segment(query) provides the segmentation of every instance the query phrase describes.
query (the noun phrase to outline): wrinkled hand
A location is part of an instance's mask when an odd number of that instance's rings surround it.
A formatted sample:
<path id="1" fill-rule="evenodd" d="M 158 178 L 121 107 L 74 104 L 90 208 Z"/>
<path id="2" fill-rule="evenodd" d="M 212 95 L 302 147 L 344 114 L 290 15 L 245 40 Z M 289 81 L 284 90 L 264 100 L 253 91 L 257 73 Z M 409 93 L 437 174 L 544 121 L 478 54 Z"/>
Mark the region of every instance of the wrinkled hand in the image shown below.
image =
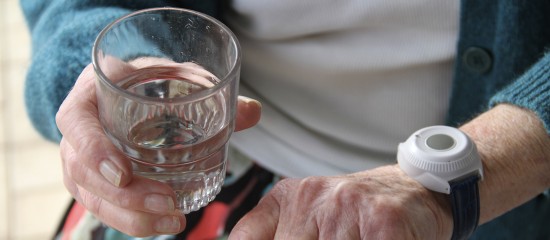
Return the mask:
<path id="1" fill-rule="evenodd" d="M 446 196 L 428 191 L 418 183 L 407 176 L 395 165 L 354 174 L 334 177 L 311 177 L 303 179 L 285 179 L 278 183 L 260 202 L 257 207 L 240 220 L 231 233 L 229 239 L 390 239 L 450 239 L 452 228 L 452 221 L 450 205 Z"/>
<path id="2" fill-rule="evenodd" d="M 90 64 L 83 70 L 74 87 L 63 103 L 56 117 L 57 124 L 63 136 L 60 144 L 63 163 L 64 184 L 73 197 L 99 219 L 106 224 L 127 234 L 140 237 L 153 235 L 175 233 L 181 232 L 185 227 L 185 217 L 174 208 L 175 195 L 168 185 L 139 176 L 133 176 L 130 160 L 120 153 L 105 135 L 98 118 L 97 102 L 95 88 L 95 76 L 93 68 Z M 256 124 L 260 116 L 261 106 L 257 101 L 239 96 L 236 124 L 236 131 L 248 128 Z"/>

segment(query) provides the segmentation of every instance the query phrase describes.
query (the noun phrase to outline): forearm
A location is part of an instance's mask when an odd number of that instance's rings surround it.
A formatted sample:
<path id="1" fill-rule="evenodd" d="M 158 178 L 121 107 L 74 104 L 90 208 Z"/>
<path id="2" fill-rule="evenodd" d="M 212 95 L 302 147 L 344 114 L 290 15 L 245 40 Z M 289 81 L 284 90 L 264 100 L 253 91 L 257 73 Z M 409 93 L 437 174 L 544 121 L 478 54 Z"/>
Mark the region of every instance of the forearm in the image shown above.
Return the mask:
<path id="1" fill-rule="evenodd" d="M 500 104 L 460 128 L 465 132 L 475 141 L 482 158 L 484 170 L 484 179 L 481 183 L 480 188 L 481 212 L 480 225 L 526 202 L 550 187 L 550 139 L 543 125 L 533 112 L 512 105 Z"/>

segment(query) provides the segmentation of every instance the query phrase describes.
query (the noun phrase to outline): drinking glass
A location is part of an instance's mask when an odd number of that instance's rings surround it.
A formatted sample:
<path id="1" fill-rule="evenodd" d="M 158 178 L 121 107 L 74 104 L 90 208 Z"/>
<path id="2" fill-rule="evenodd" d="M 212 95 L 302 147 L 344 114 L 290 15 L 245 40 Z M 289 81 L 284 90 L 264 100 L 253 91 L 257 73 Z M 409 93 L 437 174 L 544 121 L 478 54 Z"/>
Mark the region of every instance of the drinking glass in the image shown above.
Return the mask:
<path id="1" fill-rule="evenodd" d="M 234 34 L 223 24 L 210 16 L 189 10 L 176 8 L 155 8 L 135 12 L 117 19 L 100 32 L 93 46 L 92 61 L 97 76 L 96 89 L 100 121 L 106 134 L 115 146 L 131 159 L 134 173 L 146 177 L 166 183 L 172 187 L 177 197 L 177 208 L 186 213 L 197 210 L 212 201 L 221 188 L 225 177 L 228 141 L 234 129 L 241 56 L 239 44 Z"/>

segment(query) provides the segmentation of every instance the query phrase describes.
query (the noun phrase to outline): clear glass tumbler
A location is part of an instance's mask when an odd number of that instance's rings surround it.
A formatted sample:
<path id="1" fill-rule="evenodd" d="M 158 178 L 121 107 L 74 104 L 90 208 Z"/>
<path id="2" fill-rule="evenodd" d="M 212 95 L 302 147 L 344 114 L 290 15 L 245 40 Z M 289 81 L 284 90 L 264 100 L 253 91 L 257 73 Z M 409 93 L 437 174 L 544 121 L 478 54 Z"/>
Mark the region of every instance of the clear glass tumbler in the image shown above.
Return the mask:
<path id="1" fill-rule="evenodd" d="M 100 32 L 93 46 L 92 60 L 97 77 L 96 86 L 100 121 L 107 135 L 124 154 L 132 159 L 134 173 L 169 184 L 175 191 L 177 198 L 177 207 L 184 213 L 195 211 L 212 201 L 221 188 L 225 177 L 228 141 L 234 129 L 241 55 L 239 44 L 234 34 L 224 25 L 210 16 L 189 10 L 176 8 L 156 8 L 134 12 L 115 21 Z"/>

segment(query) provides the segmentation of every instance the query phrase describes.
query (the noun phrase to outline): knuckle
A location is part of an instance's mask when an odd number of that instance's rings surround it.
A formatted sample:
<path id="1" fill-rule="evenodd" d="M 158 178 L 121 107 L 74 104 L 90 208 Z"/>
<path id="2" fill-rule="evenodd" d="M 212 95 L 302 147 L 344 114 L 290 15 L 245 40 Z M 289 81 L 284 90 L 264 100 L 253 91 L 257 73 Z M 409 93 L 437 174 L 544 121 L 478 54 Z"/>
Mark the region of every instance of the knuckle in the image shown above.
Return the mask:
<path id="1" fill-rule="evenodd" d="M 88 142 L 88 144 L 81 144 L 78 152 L 76 152 L 72 145 L 64 138 L 63 138 L 60 144 L 60 153 L 62 161 L 65 167 L 65 171 L 67 175 L 78 183 L 85 183 L 88 178 L 88 176 L 93 174 L 93 172 L 88 165 L 93 165 L 93 161 L 97 158 L 88 153 L 93 153 L 96 145 L 93 140 Z M 99 151 L 95 151 L 95 153 L 99 153 Z"/>
<path id="2" fill-rule="evenodd" d="M 97 136 L 85 134 L 80 134 L 82 135 L 74 136 L 73 135 L 74 139 L 75 146 L 78 146 L 78 152 L 80 156 L 87 160 L 92 160 L 96 158 L 88 158 L 90 157 L 101 153 L 101 151 L 100 144 L 98 144 L 98 140 L 100 136 Z"/>
<path id="3" fill-rule="evenodd" d="M 269 193 L 273 195 L 278 196 L 282 194 L 284 194 L 289 190 L 296 184 L 296 180 L 295 179 L 291 179 L 287 178 L 279 181 L 275 184 Z"/>
<path id="4" fill-rule="evenodd" d="M 86 208 L 89 211 L 96 216 L 97 216 L 101 219 L 103 218 L 104 214 L 102 211 L 103 199 L 100 198 L 86 191 L 80 191 L 80 196 L 81 202 Z"/>
<path id="5" fill-rule="evenodd" d="M 90 171 L 85 165 L 73 158 L 70 158 L 65 160 L 66 161 L 67 175 L 73 180 L 77 183 L 86 183 Z"/>
<path id="6" fill-rule="evenodd" d="M 310 188 L 314 187 L 315 188 L 322 187 L 325 185 L 325 181 L 326 182 L 324 177 L 312 176 L 311 176 L 303 179 L 300 183 L 300 188 Z"/>
<path id="7" fill-rule="evenodd" d="M 128 219 L 130 220 L 125 223 L 127 224 L 124 228 L 124 232 L 131 236 L 136 237 L 145 237 L 149 234 L 145 231 L 143 230 L 147 229 L 134 219 Z"/>
<path id="8" fill-rule="evenodd" d="M 362 196 L 362 192 L 360 191 L 356 191 L 361 187 L 358 183 L 347 181 L 341 181 L 336 184 L 332 190 L 331 198 L 338 203 L 345 204 L 349 204 L 354 203 L 359 201 L 363 198 Z"/>
<path id="9" fill-rule="evenodd" d="M 298 185 L 297 187 L 297 191 L 299 191 L 302 195 L 307 194 L 305 195 L 310 195 L 311 198 L 316 198 L 316 196 L 320 193 L 324 193 L 328 183 L 325 177 L 311 176 L 313 177 L 307 177 L 301 180 Z"/>
<path id="10" fill-rule="evenodd" d="M 124 193 L 120 194 L 117 195 L 120 195 L 115 197 L 111 200 L 113 204 L 122 208 L 129 208 L 131 207 L 133 202 L 135 202 L 131 199 L 135 199 L 128 196 L 124 196 L 125 194 Z"/>
<path id="11" fill-rule="evenodd" d="M 57 112 L 55 116 L 55 120 L 56 124 L 59 128 L 60 130 L 63 129 L 64 123 L 65 118 L 67 110 L 66 109 L 66 104 L 64 103 L 62 103 Z"/>

